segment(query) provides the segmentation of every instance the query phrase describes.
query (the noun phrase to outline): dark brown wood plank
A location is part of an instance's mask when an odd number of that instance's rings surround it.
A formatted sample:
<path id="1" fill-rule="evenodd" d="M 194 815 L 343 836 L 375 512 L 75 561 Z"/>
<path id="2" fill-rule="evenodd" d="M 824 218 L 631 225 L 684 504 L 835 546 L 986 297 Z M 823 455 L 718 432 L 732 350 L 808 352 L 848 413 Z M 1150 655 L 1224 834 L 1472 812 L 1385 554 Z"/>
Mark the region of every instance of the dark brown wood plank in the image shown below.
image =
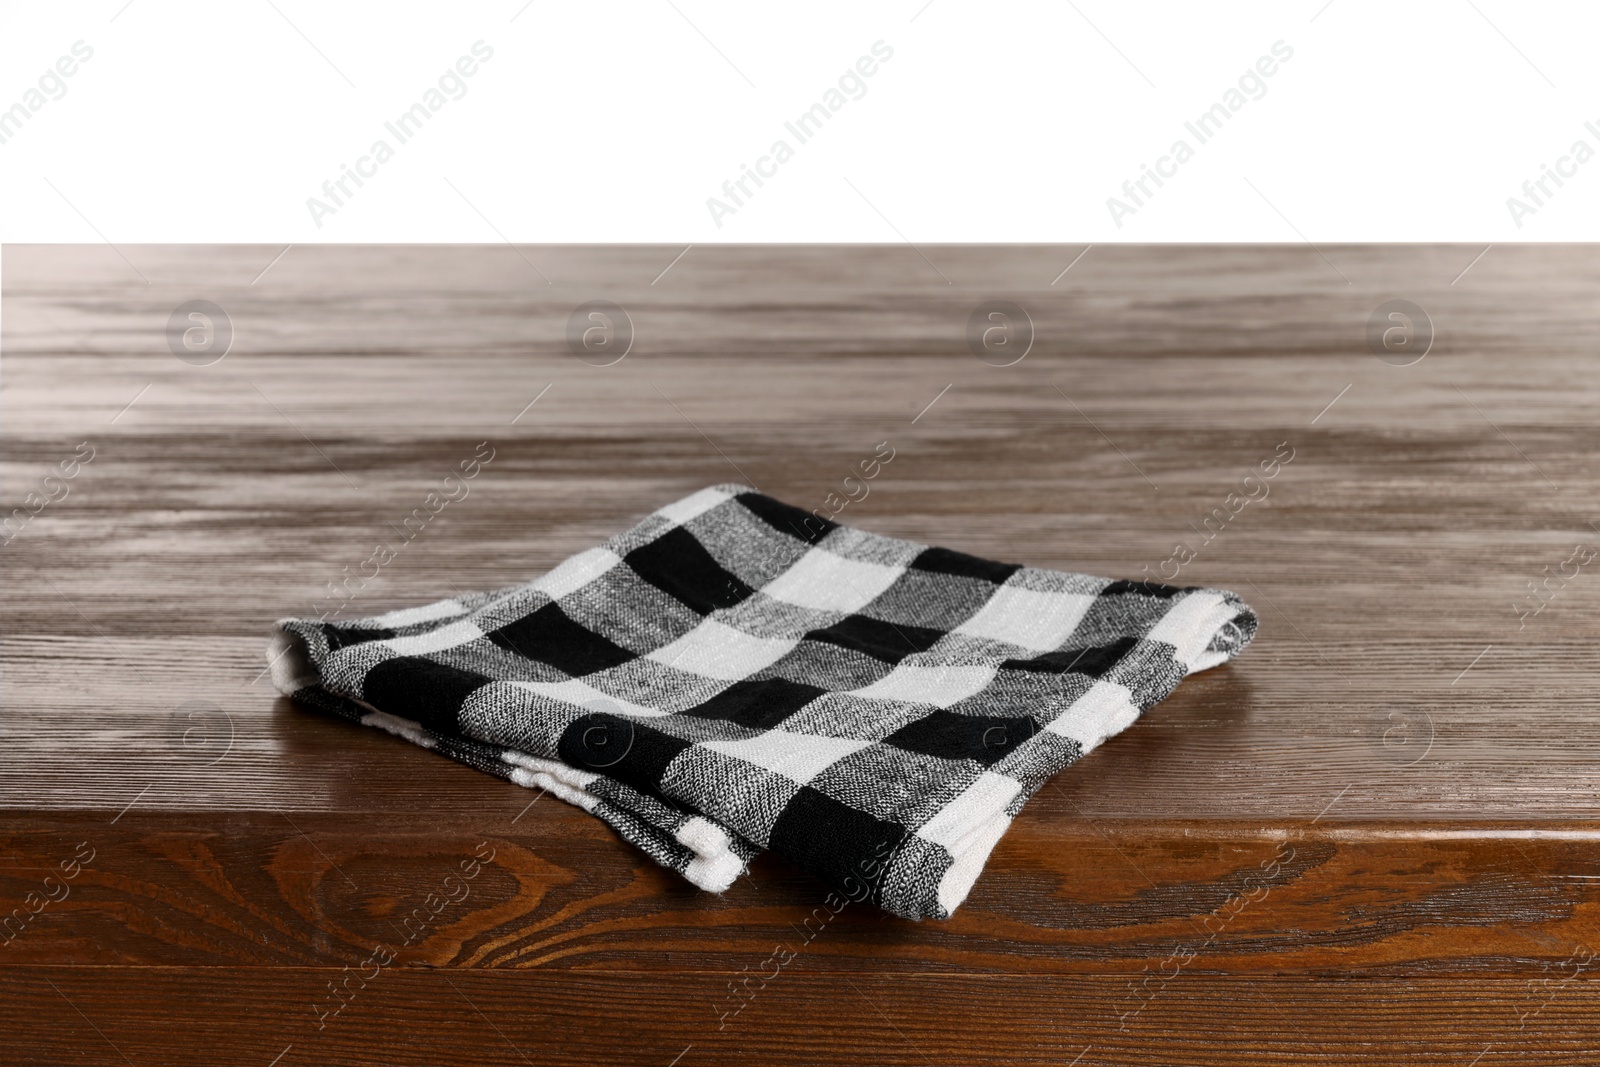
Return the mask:
<path id="1" fill-rule="evenodd" d="M 1352 980 L 1225 978 L 1183 973 L 1161 984 L 1153 998 L 1133 1000 L 1126 978 L 815 974 L 799 959 L 751 991 L 741 1012 L 731 1016 L 728 974 L 617 975 L 366 969 L 371 981 L 350 980 L 347 1006 L 335 1016 L 318 1014 L 331 999 L 324 970 L 229 968 L 212 970 L 23 968 L 0 971 L 0 1015 L 11 1063 L 51 1065 L 87 1058 L 100 1063 L 239 1065 L 363 1064 L 382 1063 L 475 1067 L 482 1063 L 701 1065 L 870 1063 L 909 1067 L 954 1063 L 1258 1067 L 1294 1062 L 1389 1065 L 1467 1065 L 1478 1056 L 1543 1067 L 1593 1063 L 1596 1029 L 1593 983 L 1552 973 L 1544 984 L 1502 979 Z"/>
<path id="2" fill-rule="evenodd" d="M 115 823 L 81 813 L 15 820 L 3 839 L 0 900 L 31 902 L 7 926 L 4 963 L 108 966 L 355 965 L 381 943 L 407 966 L 663 972 L 757 968 L 779 943 L 806 954 L 811 971 L 991 974 L 1138 973 L 1178 957 L 1189 971 L 1234 974 L 1442 975 L 1463 973 L 1544 975 L 1585 945 L 1600 945 L 1600 862 L 1592 824 L 1545 832 L 1505 825 L 1427 832 L 1407 823 L 1139 823 L 1075 818 L 1063 825 L 1025 816 L 1001 843 L 969 901 L 949 921 L 911 923 L 831 899 L 829 887 L 768 856 L 724 895 L 702 894 L 638 854 L 621 851 L 609 828 L 548 798 L 524 814 L 419 822 L 413 815 L 347 817 L 320 813 L 126 814 Z M 93 857 L 70 879 L 56 869 L 75 855 Z M 474 857 L 493 857 L 470 877 Z"/>

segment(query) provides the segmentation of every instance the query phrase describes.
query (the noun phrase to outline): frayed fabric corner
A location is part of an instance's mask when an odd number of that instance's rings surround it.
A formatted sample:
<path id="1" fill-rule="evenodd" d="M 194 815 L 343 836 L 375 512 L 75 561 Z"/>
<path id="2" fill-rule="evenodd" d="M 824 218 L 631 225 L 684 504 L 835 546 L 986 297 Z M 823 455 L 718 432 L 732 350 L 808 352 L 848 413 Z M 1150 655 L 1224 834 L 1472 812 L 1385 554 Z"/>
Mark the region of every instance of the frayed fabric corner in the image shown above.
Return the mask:
<path id="1" fill-rule="evenodd" d="M 759 851 L 769 848 L 846 892 L 903 917 L 946 918 L 965 900 L 993 848 L 1028 798 L 1049 779 L 1170 694 L 1184 677 L 1237 656 L 1256 633 L 1257 616 L 1232 592 L 1088 576 L 1003 563 L 841 526 L 738 485 L 722 484 L 669 504 L 603 545 L 578 554 L 532 583 L 349 621 L 288 619 L 277 622 L 267 654 L 275 685 L 300 703 L 380 729 L 521 785 L 541 788 L 599 817 L 658 862 L 708 891 L 727 889 Z"/>

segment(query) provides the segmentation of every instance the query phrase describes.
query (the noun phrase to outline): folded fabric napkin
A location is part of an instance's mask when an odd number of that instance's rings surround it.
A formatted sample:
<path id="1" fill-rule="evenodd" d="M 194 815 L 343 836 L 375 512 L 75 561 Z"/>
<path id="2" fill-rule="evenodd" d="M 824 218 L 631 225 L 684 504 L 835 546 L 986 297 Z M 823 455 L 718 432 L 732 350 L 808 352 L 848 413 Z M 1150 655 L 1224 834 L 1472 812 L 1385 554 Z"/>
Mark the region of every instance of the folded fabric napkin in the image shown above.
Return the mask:
<path id="1" fill-rule="evenodd" d="M 1024 803 L 1049 777 L 1130 724 L 1191 673 L 1223 663 L 1243 649 L 1256 631 L 1257 616 L 1231 592 L 1093 577 L 1002 563 L 841 526 L 736 484 L 697 491 L 530 583 L 352 621 L 282 620 L 267 651 L 275 685 L 297 701 L 376 727 L 523 785 L 540 787 L 602 818 L 659 862 L 707 890 L 725 890 L 763 847 L 900 916 L 946 918 L 963 902 L 993 847 Z"/>

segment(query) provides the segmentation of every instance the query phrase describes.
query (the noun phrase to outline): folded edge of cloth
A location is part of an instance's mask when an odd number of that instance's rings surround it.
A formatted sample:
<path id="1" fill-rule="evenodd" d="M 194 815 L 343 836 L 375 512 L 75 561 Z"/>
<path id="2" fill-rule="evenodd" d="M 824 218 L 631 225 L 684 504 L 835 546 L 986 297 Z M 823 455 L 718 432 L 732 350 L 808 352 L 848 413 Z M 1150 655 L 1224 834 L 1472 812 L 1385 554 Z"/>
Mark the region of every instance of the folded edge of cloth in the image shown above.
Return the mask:
<path id="1" fill-rule="evenodd" d="M 547 792 L 603 820 L 662 867 L 678 872 L 698 888 L 719 893 L 731 886 L 761 850 L 708 819 L 681 810 L 602 775 L 455 734 L 436 731 L 419 722 L 386 713 L 358 699 L 332 693 L 320 685 L 303 637 L 284 625 L 296 620 L 283 620 L 274 628 L 267 655 L 275 688 L 298 703 L 386 732 L 521 786 Z M 386 628 L 416 609 L 404 609 L 400 612 L 351 620 L 353 629 Z"/>
<path id="2" fill-rule="evenodd" d="M 964 901 L 993 849 L 1024 804 L 1050 777 L 1128 726 L 1190 674 L 1219 665 L 1241 652 L 1257 631 L 1257 615 L 1233 593 L 1217 589 L 1168 586 L 1017 567 L 838 526 L 734 484 L 705 489 L 656 511 L 634 527 L 529 583 L 334 624 L 315 619 L 280 619 L 267 651 L 275 687 L 300 703 L 379 729 L 524 786 L 541 788 L 599 817 L 661 864 L 711 892 L 726 889 L 765 846 L 841 886 L 854 899 L 869 899 L 906 918 L 946 918 Z M 745 598 L 723 606 L 714 594 L 698 607 L 699 622 L 672 642 L 674 663 L 713 660 L 732 628 L 712 621 L 771 590 L 784 611 L 837 603 L 840 589 L 797 586 L 798 572 L 862 576 L 874 565 L 923 582 L 912 592 L 946 594 L 958 583 L 990 581 L 990 600 L 943 637 L 1010 647 L 1019 679 L 966 694 L 1012 711 L 1011 717 L 983 718 L 981 704 L 932 697 L 924 721 L 951 709 L 979 712 L 971 722 L 909 723 L 922 731 L 912 756 L 973 744 L 972 729 L 1020 733 L 997 749 L 1005 757 L 964 776 L 965 786 L 912 821 L 898 810 L 876 819 L 828 797 L 808 808 L 808 823 L 774 834 L 773 818 L 754 819 L 718 793 L 744 794 L 740 771 L 721 770 L 720 790 L 667 789 L 664 766 L 643 774 L 629 764 L 576 767 L 572 730 L 619 728 L 646 749 L 727 749 L 738 741 L 688 742 L 651 724 L 659 708 L 621 707 L 588 685 L 577 687 L 600 700 L 566 697 L 564 736 L 533 738 L 531 752 L 512 743 L 517 732 L 467 714 L 459 683 L 439 684 L 436 671 L 462 673 L 442 662 L 475 642 L 526 654 L 503 636 L 575 594 L 600 583 L 616 564 L 635 563 L 628 574 L 677 599 L 704 600 L 708 592 L 684 584 L 706 577 L 706 562 Z M 1027 644 L 1031 611 L 1047 615 L 1072 598 L 1082 602 L 1062 644 Z M 842 791 L 853 798 L 876 789 L 904 801 L 907 786 L 876 769 Z M 372 684 L 375 665 L 397 658 L 423 665 L 405 675 L 404 690 Z M 768 573 L 747 558 L 746 542 L 770 535 L 783 542 Z M 675 530 L 688 532 L 694 545 L 673 544 L 682 558 L 656 558 Z M 969 669 L 957 656 L 934 668 L 948 676 Z M 775 757 L 766 751 L 744 777 L 767 773 Z M 802 634 L 849 647 L 857 636 Z M 849 700 L 884 687 L 825 694 Z M 540 686 L 474 676 L 482 685 Z M 918 699 L 903 685 L 892 694 L 901 704 Z M 1107 606 L 1093 627 L 1082 621 L 1103 601 Z M 507 707 L 528 697 L 497 691 Z M 851 592 L 844 597 L 864 612 L 868 602 Z M 795 760 L 793 745 L 775 761 Z M 738 513 L 716 518 L 733 501 Z M 862 826 L 879 838 L 871 849 Z"/>

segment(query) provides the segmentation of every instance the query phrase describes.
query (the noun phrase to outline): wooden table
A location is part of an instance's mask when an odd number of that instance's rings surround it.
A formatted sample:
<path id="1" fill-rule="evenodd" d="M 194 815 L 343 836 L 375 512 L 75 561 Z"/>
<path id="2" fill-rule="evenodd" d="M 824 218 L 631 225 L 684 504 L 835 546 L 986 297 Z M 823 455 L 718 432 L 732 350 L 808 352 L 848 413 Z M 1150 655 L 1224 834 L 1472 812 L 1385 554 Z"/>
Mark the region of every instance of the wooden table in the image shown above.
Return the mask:
<path id="1" fill-rule="evenodd" d="M 661 247 L 96 247 L 4 250 L 4 506 L 39 512 L 6 528 L 0 785 L 0 1043 L 5 1063 L 278 1064 L 1178 1064 L 1600 1063 L 1600 851 L 1595 433 L 1598 249 L 1565 247 L 1243 247 L 877 247 L 762 249 Z M 841 521 L 1018 562 L 1127 577 L 1180 567 L 1182 583 L 1236 588 L 1262 615 L 1260 638 L 1235 664 L 1201 675 L 1031 801 L 953 920 L 915 924 L 851 905 L 806 939 L 827 887 L 770 856 L 722 897 L 697 892 L 576 809 L 278 698 L 262 672 L 271 620 L 309 612 L 485 440 L 496 456 L 465 498 L 437 515 L 358 596 L 371 612 L 527 579 L 695 487 L 740 480 L 809 509 L 883 440 L 896 457 Z M 1426 358 L 1405 366 L 1429 326 L 1369 345 L 1369 318 L 1390 300 L 1412 300 L 1433 324 Z M 569 316 L 590 300 L 624 308 L 631 332 L 616 316 L 611 349 L 569 350 Z M 1020 304 L 1008 349 L 968 346 L 969 317 L 988 300 Z M 1224 502 L 1280 446 L 1293 451 L 1264 498 L 1234 511 Z M 195 299 L 224 309 L 186 348 L 168 318 Z M 487 855 L 460 900 L 443 879 Z"/>

